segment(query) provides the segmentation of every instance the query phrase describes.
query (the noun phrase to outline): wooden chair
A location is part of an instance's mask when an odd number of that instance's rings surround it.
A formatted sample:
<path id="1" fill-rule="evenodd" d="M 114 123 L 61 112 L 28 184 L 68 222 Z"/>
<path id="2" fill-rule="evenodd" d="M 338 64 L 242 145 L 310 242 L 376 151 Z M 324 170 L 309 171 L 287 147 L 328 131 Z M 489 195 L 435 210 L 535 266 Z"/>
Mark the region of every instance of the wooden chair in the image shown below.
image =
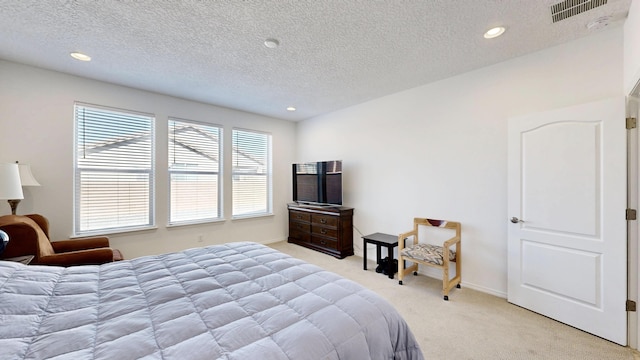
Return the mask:
<path id="1" fill-rule="evenodd" d="M 414 218 L 414 230 L 399 234 L 398 239 L 398 272 L 399 284 L 402 285 L 404 276 L 412 271 L 415 276 L 418 270 L 418 264 L 421 264 L 436 268 L 441 269 L 443 273 L 443 292 L 444 300 L 448 300 L 449 291 L 454 287 L 460 288 L 461 278 L 461 224 L 458 222 L 423 218 Z M 435 227 L 454 230 L 456 235 L 442 242 L 442 246 L 438 245 L 426 243 L 419 243 L 419 229 L 422 227 Z M 455 277 L 450 278 L 449 271 L 449 266 L 450 262 L 456 262 L 456 270 Z M 409 237 L 413 240 L 411 245 L 407 246 L 404 241 L 410 241 Z M 414 263 L 405 269 L 405 261 Z M 455 244 L 455 250 L 450 249 Z M 443 256 L 443 254 L 448 254 L 448 256 Z"/>

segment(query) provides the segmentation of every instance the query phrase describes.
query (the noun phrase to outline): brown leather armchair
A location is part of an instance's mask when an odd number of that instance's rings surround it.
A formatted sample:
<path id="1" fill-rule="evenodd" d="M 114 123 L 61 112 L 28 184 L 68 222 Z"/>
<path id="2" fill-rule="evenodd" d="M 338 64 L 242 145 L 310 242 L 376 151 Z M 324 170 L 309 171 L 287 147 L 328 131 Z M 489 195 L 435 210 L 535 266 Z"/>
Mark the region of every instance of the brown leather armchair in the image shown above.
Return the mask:
<path id="1" fill-rule="evenodd" d="M 31 264 L 64 266 L 101 264 L 124 259 L 120 251 L 109 247 L 109 239 L 105 237 L 99 237 L 51 242 L 49 238 L 49 222 L 44 216 L 36 214 L 28 215 L 8 215 L 0 217 L 0 229 L 6 232 L 9 236 L 10 240 L 2 254 L 0 254 L 0 259 L 30 255 L 34 256 Z"/>

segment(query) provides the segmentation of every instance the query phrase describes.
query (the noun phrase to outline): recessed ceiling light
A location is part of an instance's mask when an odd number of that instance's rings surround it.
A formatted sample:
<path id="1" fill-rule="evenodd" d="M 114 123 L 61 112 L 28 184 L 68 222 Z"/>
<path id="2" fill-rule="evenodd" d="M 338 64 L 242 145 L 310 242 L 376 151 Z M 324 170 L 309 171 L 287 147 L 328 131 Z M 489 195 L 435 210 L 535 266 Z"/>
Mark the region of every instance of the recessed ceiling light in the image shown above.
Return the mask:
<path id="1" fill-rule="evenodd" d="M 495 27 L 490 29 L 485 32 L 484 37 L 485 38 L 489 39 L 497 37 L 501 35 L 505 32 L 506 29 L 504 27 L 500 26 L 499 27 Z"/>
<path id="2" fill-rule="evenodd" d="M 276 48 L 279 46 L 279 42 L 277 39 L 269 38 L 264 41 L 264 45 L 269 48 Z"/>
<path id="3" fill-rule="evenodd" d="M 286 110 L 292 112 L 296 111 L 296 107 L 292 106 L 290 106 L 286 108 Z"/>
<path id="4" fill-rule="evenodd" d="M 91 57 L 85 54 L 78 52 L 73 52 L 69 55 L 75 59 L 82 61 L 91 61 Z"/>

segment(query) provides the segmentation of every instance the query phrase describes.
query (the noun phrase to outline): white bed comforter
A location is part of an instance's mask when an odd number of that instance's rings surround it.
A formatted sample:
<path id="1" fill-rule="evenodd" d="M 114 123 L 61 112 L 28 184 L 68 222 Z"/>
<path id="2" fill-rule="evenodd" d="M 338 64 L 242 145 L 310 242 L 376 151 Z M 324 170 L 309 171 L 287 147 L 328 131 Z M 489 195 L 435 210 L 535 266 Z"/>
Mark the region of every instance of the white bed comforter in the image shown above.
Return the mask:
<path id="1" fill-rule="evenodd" d="M 422 359 L 422 354 L 406 323 L 390 305 L 372 292 L 351 281 L 260 244 L 244 242 L 213 246 L 95 266 L 62 267 L 28 266 L 19 263 L 0 261 L 0 359 L 293 359 Z"/>

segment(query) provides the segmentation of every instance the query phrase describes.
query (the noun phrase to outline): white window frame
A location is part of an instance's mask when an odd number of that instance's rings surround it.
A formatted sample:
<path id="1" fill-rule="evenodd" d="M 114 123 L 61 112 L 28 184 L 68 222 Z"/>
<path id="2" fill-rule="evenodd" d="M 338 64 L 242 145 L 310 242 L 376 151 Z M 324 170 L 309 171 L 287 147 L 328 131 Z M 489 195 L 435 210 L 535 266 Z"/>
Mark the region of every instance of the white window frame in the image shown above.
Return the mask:
<path id="1" fill-rule="evenodd" d="M 243 128 L 232 128 L 232 165 L 231 169 L 232 181 L 232 219 L 267 216 L 273 215 L 273 191 L 272 170 L 273 166 L 272 155 L 272 145 L 273 141 L 271 133 Z M 266 164 L 262 164 L 263 173 L 249 169 L 236 166 L 237 162 L 235 160 L 241 150 L 237 149 L 235 138 L 237 132 L 253 133 L 266 136 L 266 147 L 264 157 Z M 240 176 L 264 176 L 266 180 L 265 184 L 266 190 L 264 201 L 265 201 L 265 208 L 257 211 L 247 211 L 239 213 L 237 209 L 237 205 L 238 197 L 236 193 L 236 179 Z M 260 161 L 257 161 L 257 166 L 260 167 Z"/>
<path id="2" fill-rule="evenodd" d="M 78 102 L 74 104 L 74 195 L 73 209 L 74 215 L 73 237 L 90 235 L 116 233 L 150 229 L 155 228 L 155 121 L 155 115 L 146 113 Z M 82 124 L 79 111 L 85 108 L 97 112 L 109 112 L 111 117 L 121 116 L 126 118 L 128 116 L 148 120 L 148 124 L 149 147 L 148 167 L 142 168 L 132 168 L 125 165 L 128 161 L 122 161 L 112 168 L 106 168 L 95 163 L 93 166 L 79 165 L 80 157 L 86 156 L 86 147 L 80 150 L 81 142 L 80 136 L 85 133 L 79 128 Z M 146 201 L 148 208 L 142 212 L 146 220 L 126 225 L 125 221 L 109 226 L 103 226 L 83 227 L 83 216 L 84 204 L 82 183 L 81 178 L 89 173 L 97 174 L 102 173 L 107 174 L 131 176 L 136 174 L 141 177 L 148 179 L 148 193 Z M 107 141 L 118 138 L 105 136 L 104 141 L 100 146 L 113 149 L 114 142 Z M 125 218 L 119 210 L 111 213 L 115 216 Z M 99 204 L 95 204 L 95 210 L 100 208 Z M 109 127 L 110 130 L 116 131 L 115 127 Z M 117 161 L 117 157 L 108 158 Z"/>
<path id="3" fill-rule="evenodd" d="M 168 130 L 168 146 L 167 150 L 168 158 L 168 222 L 169 226 L 184 225 L 220 221 L 224 219 L 222 196 L 223 170 L 224 157 L 223 154 L 223 127 L 220 125 L 184 119 L 173 117 L 169 117 L 167 122 Z M 176 122 L 192 125 L 197 128 L 200 127 L 215 128 L 218 132 L 218 140 L 216 145 L 218 156 L 217 163 L 218 171 L 204 170 L 189 170 L 188 168 L 180 169 L 172 169 L 171 147 L 176 145 L 172 145 L 172 123 Z M 173 185 L 172 175 L 179 174 L 187 176 L 212 175 L 217 176 L 216 197 L 216 211 L 217 215 L 196 217 L 182 220 L 172 219 L 173 207 L 174 207 L 172 190 Z"/>

